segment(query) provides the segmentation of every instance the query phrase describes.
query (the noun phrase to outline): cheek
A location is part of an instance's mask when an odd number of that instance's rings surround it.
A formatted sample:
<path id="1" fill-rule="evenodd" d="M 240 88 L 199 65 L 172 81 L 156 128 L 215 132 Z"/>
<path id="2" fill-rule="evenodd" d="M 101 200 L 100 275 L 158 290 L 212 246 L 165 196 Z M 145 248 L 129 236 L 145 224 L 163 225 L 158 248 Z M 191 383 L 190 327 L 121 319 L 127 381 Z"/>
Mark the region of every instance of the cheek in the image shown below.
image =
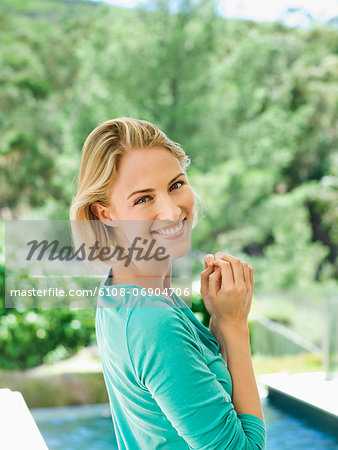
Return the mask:
<path id="1" fill-rule="evenodd" d="M 119 231 L 124 243 L 125 248 L 129 246 L 137 239 L 137 245 L 141 245 L 142 241 L 145 239 L 149 239 L 149 231 L 153 221 L 147 220 L 143 220 L 139 218 L 135 219 L 131 218 L 124 219 L 119 222 Z"/>
<path id="2" fill-rule="evenodd" d="M 191 210 L 194 210 L 195 206 L 195 197 L 192 190 L 188 190 L 190 191 L 187 191 L 186 197 L 185 199 L 186 207 Z"/>

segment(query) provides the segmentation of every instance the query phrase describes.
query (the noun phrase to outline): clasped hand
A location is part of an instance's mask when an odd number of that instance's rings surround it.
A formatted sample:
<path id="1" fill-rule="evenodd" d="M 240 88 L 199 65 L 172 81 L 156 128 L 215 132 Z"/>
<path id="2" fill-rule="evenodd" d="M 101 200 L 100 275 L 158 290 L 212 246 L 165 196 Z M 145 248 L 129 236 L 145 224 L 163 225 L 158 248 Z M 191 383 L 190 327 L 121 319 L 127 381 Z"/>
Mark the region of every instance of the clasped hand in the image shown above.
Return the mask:
<path id="1" fill-rule="evenodd" d="M 237 258 L 218 251 L 215 255 L 209 254 L 204 257 L 204 269 L 201 273 L 201 287 L 200 291 L 206 308 L 212 319 L 216 320 L 218 325 L 225 324 L 228 326 L 247 326 L 248 316 L 250 311 L 254 286 L 254 272 L 253 267 L 249 266 L 246 262 L 242 262 Z"/>

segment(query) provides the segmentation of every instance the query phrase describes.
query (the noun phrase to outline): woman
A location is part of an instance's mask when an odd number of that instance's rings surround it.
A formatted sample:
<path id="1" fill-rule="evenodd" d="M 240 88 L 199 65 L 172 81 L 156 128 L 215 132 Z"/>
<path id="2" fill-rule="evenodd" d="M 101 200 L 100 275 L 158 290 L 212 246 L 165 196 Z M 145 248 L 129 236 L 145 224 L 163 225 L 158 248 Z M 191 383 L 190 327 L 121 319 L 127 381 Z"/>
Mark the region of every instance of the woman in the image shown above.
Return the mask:
<path id="1" fill-rule="evenodd" d="M 117 442 L 120 449 L 234 449 L 265 448 L 265 424 L 251 359 L 247 318 L 250 310 L 254 285 L 252 266 L 222 252 L 206 255 L 201 276 L 201 294 L 206 307 L 211 316 L 210 331 L 200 323 L 192 312 L 170 286 L 171 279 L 172 259 L 185 255 L 190 245 L 190 233 L 197 220 L 197 201 L 186 174 L 190 161 L 180 145 L 170 139 L 154 125 L 145 121 L 122 117 L 102 124 L 93 130 L 84 142 L 77 192 L 72 204 L 70 218 L 74 220 L 89 220 L 94 227 L 99 224 L 104 227 L 100 241 L 109 246 L 110 242 L 127 245 L 136 234 L 145 242 L 153 239 L 156 244 L 148 261 L 129 257 L 126 246 L 121 245 L 123 257 L 109 259 L 110 271 L 101 286 L 96 318 L 96 334 Z M 157 251 L 161 246 L 166 257 L 156 259 Z M 157 288 L 157 295 L 149 288 Z"/>

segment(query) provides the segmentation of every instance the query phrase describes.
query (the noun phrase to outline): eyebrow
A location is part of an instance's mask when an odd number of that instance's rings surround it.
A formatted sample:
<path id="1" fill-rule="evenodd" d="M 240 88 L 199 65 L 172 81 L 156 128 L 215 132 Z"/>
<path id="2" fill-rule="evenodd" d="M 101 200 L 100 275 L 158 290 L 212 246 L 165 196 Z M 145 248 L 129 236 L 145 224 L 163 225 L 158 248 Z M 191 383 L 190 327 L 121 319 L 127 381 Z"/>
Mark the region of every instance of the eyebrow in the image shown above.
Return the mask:
<path id="1" fill-rule="evenodd" d="M 154 189 L 150 188 L 146 189 L 140 190 L 134 192 L 128 196 L 128 199 L 135 194 L 139 193 L 143 193 L 150 192 L 154 191 Z M 183 173 L 181 173 L 177 175 L 168 183 L 168 186 L 179 177 L 182 175 L 185 176 L 185 174 Z"/>

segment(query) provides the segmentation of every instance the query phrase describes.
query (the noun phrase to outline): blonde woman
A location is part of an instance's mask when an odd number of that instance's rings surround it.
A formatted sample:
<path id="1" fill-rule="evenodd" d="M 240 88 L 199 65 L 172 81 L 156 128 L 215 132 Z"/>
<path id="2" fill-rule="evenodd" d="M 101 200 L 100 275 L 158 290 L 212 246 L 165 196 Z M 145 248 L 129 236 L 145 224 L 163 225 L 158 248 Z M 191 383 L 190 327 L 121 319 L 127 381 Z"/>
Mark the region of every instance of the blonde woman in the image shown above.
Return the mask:
<path id="1" fill-rule="evenodd" d="M 122 449 L 265 449 L 266 428 L 252 364 L 249 340 L 248 318 L 254 286 L 253 269 L 237 258 L 221 252 L 206 255 L 201 276 L 201 294 L 206 307 L 211 316 L 210 331 L 203 325 L 170 286 L 171 279 L 172 259 L 182 256 L 188 251 L 192 228 L 197 224 L 197 200 L 187 176 L 190 160 L 179 144 L 171 140 L 153 124 L 143 120 L 123 117 L 102 123 L 90 133 L 83 146 L 77 193 L 72 203 L 70 217 L 73 221 L 86 220 L 91 224 L 92 239 L 95 240 L 96 225 L 101 225 L 100 242 L 106 245 L 127 243 L 129 237 L 126 224 L 132 224 L 147 242 L 153 239 L 167 251 L 169 258 L 156 258 L 156 251 L 152 249 L 149 261 L 129 257 L 127 269 L 123 258 L 106 259 L 108 275 L 102 283 L 96 313 L 96 327 L 97 339 L 118 447 Z M 150 287 L 158 289 L 156 295 L 151 291 Z M 120 288 L 112 293 L 108 288 Z"/>

